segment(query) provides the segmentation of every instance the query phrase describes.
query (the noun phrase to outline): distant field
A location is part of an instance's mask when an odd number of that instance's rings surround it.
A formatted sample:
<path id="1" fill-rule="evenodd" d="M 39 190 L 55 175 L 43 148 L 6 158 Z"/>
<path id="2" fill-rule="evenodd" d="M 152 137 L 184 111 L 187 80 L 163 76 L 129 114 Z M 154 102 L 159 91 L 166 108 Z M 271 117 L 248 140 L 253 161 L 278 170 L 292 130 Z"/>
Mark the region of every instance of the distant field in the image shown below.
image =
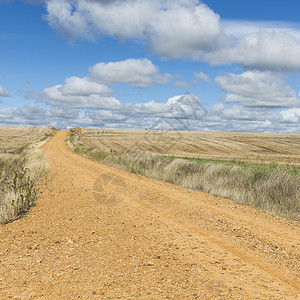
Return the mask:
<path id="1" fill-rule="evenodd" d="M 95 149 L 107 152 L 112 150 L 122 152 L 140 152 L 157 155 L 181 157 L 190 157 L 229 162 L 231 161 L 242 162 L 249 164 L 268 165 L 274 163 L 284 166 L 300 166 L 300 135 L 249 133 L 221 132 L 176 131 L 131 130 L 105 129 L 82 129 L 82 133 L 79 135 L 78 142 L 83 144 L 86 148 L 91 150 Z"/>
<path id="2" fill-rule="evenodd" d="M 0 127 L 0 154 L 6 153 L 7 154 L 16 154 L 21 153 L 24 148 L 31 144 L 33 144 L 38 141 L 51 134 L 53 129 L 46 127 Z"/>
<path id="3" fill-rule="evenodd" d="M 243 133 L 165 131 L 107 130 L 82 129 L 78 128 L 70 130 L 69 143 L 72 150 L 93 160 L 134 173 L 173 183 L 188 188 L 193 189 L 248 205 L 252 205 L 275 214 L 300 221 L 300 135 L 265 134 Z"/>
<path id="4" fill-rule="evenodd" d="M 47 163 L 39 147 L 40 143 L 55 133 L 55 129 L 51 127 L 0 127 L 0 223 L 4 223 L 9 221 L 27 210 L 33 205 L 37 197 L 35 185 L 35 181 L 47 171 Z"/>

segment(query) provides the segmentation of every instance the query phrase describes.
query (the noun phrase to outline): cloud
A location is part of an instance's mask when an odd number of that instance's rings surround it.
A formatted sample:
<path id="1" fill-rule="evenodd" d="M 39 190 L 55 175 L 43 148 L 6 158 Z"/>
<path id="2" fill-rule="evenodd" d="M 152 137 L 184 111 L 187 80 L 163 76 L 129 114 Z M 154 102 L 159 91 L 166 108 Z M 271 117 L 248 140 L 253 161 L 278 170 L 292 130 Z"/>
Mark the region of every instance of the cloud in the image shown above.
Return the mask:
<path id="1" fill-rule="evenodd" d="M 165 103 L 160 103 L 152 101 L 146 103 L 130 104 L 121 104 L 117 107 L 112 105 L 105 108 L 97 109 L 79 109 L 80 105 L 71 108 L 67 106 L 65 101 L 54 101 L 50 104 L 58 104 L 55 106 L 51 106 L 46 108 L 42 108 L 36 104 L 30 104 L 21 108 L 0 109 L 0 125 L 13 125 L 50 126 L 50 125 L 62 128 L 79 126 L 86 127 L 134 128 L 151 128 L 165 126 L 175 129 L 187 129 L 188 124 L 186 123 L 190 120 L 199 120 L 205 115 L 206 111 L 202 105 L 201 101 L 198 97 L 188 94 L 170 97 Z"/>
<path id="2" fill-rule="evenodd" d="M 165 58 L 177 59 L 178 58 L 187 57 L 191 59 L 197 59 L 201 58 L 202 53 L 208 51 L 218 45 L 222 36 L 219 20 L 219 16 L 216 14 L 204 4 L 198 4 L 198 1 L 167 1 L 167 9 L 158 11 L 151 22 L 151 28 L 149 40 L 153 51 L 161 55 Z"/>
<path id="3" fill-rule="evenodd" d="M 209 111 L 204 108 L 200 99 L 193 95 L 187 94 L 172 97 L 163 103 L 152 101 L 146 103 L 132 104 L 123 104 L 120 108 L 115 110 L 107 109 L 72 109 L 62 106 L 40 107 L 36 104 L 30 104 L 20 108 L 12 108 L 0 109 L 0 126 L 7 125 L 40 126 L 54 126 L 58 128 L 67 128 L 79 126 L 84 127 L 142 129 L 146 128 L 159 129 L 203 130 L 226 131 L 267 132 L 292 133 L 300 134 L 300 108 L 290 108 L 282 110 L 277 113 L 272 113 L 266 110 L 262 112 L 260 108 L 254 107 L 250 109 L 246 107 L 236 104 L 233 105 L 221 103 L 215 104 Z"/>
<path id="4" fill-rule="evenodd" d="M 57 121 L 64 120 L 65 122 L 69 122 L 75 118 L 76 118 L 78 114 L 78 110 L 70 108 L 69 107 L 66 111 L 65 107 L 61 106 L 52 106 L 44 110 L 44 112 L 46 119 L 51 119 L 49 120 Z"/>
<path id="5" fill-rule="evenodd" d="M 45 118 L 43 109 L 39 108 L 36 104 L 31 104 L 21 108 L 10 108 L 0 109 L 0 126 L 9 125 L 33 126 L 37 126 L 42 124 L 41 123 L 45 122 Z"/>
<path id="6" fill-rule="evenodd" d="M 271 70 L 278 69 L 290 71 L 300 70 L 300 28 L 298 23 L 274 21 L 265 21 L 220 20 L 220 16 L 199 0 L 154 0 L 150 1 L 130 0 L 44 0 L 47 10 L 46 18 L 49 25 L 64 37 L 73 41 L 77 39 L 95 41 L 104 36 L 108 36 L 122 40 L 135 39 L 143 41 L 148 49 L 166 59 L 174 59 L 187 58 L 193 60 L 206 61 L 213 65 L 222 65 L 238 63 L 247 68 Z M 30 2 L 39 3 L 43 0 L 28 0 Z"/>
<path id="7" fill-rule="evenodd" d="M 60 85 L 56 85 L 56 86 L 45 88 L 43 93 L 40 93 L 35 96 L 37 99 L 45 103 L 55 106 L 65 106 L 73 108 L 84 108 L 107 109 L 115 109 L 120 107 L 120 101 L 113 97 L 109 96 L 102 95 L 96 94 L 90 94 L 82 95 L 82 91 L 81 93 L 72 95 L 64 93 L 64 86 Z"/>
<path id="8" fill-rule="evenodd" d="M 263 115 L 260 110 L 254 108 L 250 110 L 247 108 L 237 105 L 225 105 L 220 103 L 213 106 L 211 110 L 207 113 L 204 124 L 206 130 L 210 130 L 238 132 L 240 131 L 249 132 L 286 132 L 289 128 L 289 127 L 281 123 L 281 119 L 276 114 L 272 114 L 267 111 L 265 111 Z M 294 128 L 293 130 L 298 130 Z"/>
<path id="9" fill-rule="evenodd" d="M 90 81 L 88 78 L 70 77 L 65 79 L 65 85 L 61 86 L 61 93 L 64 95 L 86 95 L 95 94 L 108 95 L 112 94 L 113 91 L 107 86 L 106 85 Z"/>
<path id="10" fill-rule="evenodd" d="M 267 112 L 261 113 L 261 110 L 254 108 L 255 109 L 251 109 L 238 105 L 226 105 L 222 103 L 219 103 L 214 105 L 208 114 L 208 120 L 212 120 L 216 121 L 220 119 L 221 118 L 224 120 L 230 121 L 230 120 L 234 122 L 235 121 L 243 122 L 247 121 L 248 123 L 257 122 L 263 122 L 271 117 L 271 114 Z"/>
<path id="11" fill-rule="evenodd" d="M 247 68 L 272 70 L 277 69 L 292 71 L 300 69 L 300 29 L 298 23 L 276 22 L 249 22 L 237 20 L 220 20 L 220 16 L 199 0 L 155 0 L 149 1 L 131 0 L 115 1 L 97 0 L 45 0 L 47 5 L 47 19 L 50 26 L 54 28 L 62 35 L 71 40 L 81 39 L 94 41 L 99 39 L 103 36 L 108 36 L 122 40 L 138 39 L 144 42 L 148 49 L 166 59 L 174 59 L 187 58 L 191 60 L 206 61 L 213 65 L 221 65 L 239 63 Z"/>
<path id="12" fill-rule="evenodd" d="M 160 74 L 157 66 L 153 65 L 151 61 L 147 59 L 128 59 L 123 61 L 104 63 L 99 63 L 89 68 L 89 72 L 88 76 L 82 78 L 74 76 L 65 79 L 65 83 L 46 88 L 41 92 L 37 92 L 25 91 L 26 98 L 38 100 L 50 105 L 57 106 L 67 106 L 73 108 L 116 109 L 121 107 L 120 101 L 112 96 L 114 91 L 106 84 L 112 84 L 125 83 L 129 85 L 141 88 L 150 88 L 154 83 L 165 84 L 171 81 L 171 74 Z"/>
<path id="13" fill-rule="evenodd" d="M 147 88 L 153 86 L 154 83 L 165 84 L 170 82 L 171 76 L 170 74 L 159 74 L 159 68 L 153 64 L 150 60 L 146 59 L 127 59 L 127 60 L 115 62 L 103 63 L 99 63 L 89 68 L 90 75 L 89 76 L 92 80 L 106 84 L 126 83 L 132 86 L 143 88 Z"/>
<path id="14" fill-rule="evenodd" d="M 197 78 L 199 78 L 207 82 L 211 83 L 211 81 L 208 75 L 202 72 L 198 72 L 200 73 L 194 73 L 194 76 Z"/>
<path id="15" fill-rule="evenodd" d="M 300 108 L 289 108 L 291 109 L 287 109 L 280 112 L 280 114 L 282 117 L 283 121 L 291 123 L 296 123 L 299 127 L 300 119 Z"/>
<path id="16" fill-rule="evenodd" d="M 121 106 L 120 101 L 115 98 L 111 96 L 112 90 L 107 86 L 101 83 L 97 83 L 90 80 L 89 78 L 70 77 L 65 79 L 65 85 L 58 85 L 51 87 L 45 88 L 42 93 L 28 94 L 28 97 L 35 98 L 38 100 L 53 106 L 66 106 L 72 108 L 83 108 L 106 109 L 115 109 Z"/>
<path id="17" fill-rule="evenodd" d="M 131 39 L 141 39 L 147 43 L 153 52 L 157 53 L 166 58 L 177 58 L 186 57 L 196 59 L 200 57 L 202 53 L 218 43 L 221 36 L 222 36 L 219 21 L 219 16 L 205 5 L 197 0 L 160 0 L 144 1 L 134 0 L 112 1 L 72 0 L 47 0 L 47 9 L 48 13 L 47 18 L 49 25 L 54 28 L 61 34 L 70 39 L 77 39 L 94 40 L 104 35 L 116 37 L 122 40 Z"/>
<path id="18" fill-rule="evenodd" d="M 3 97 L 9 97 L 10 95 L 9 91 L 4 88 L 5 87 L 0 86 L 0 96 Z"/>
<path id="19" fill-rule="evenodd" d="M 298 22 L 276 21 L 257 21 L 235 20 L 221 20 L 221 26 L 224 31 L 228 36 L 232 36 L 240 38 L 256 33 L 260 30 L 263 29 L 269 32 L 274 32 L 281 33 L 283 32 L 293 36 L 300 42 L 300 27 Z"/>
<path id="20" fill-rule="evenodd" d="M 226 64 L 239 63 L 248 68 L 257 69 L 275 70 L 275 69 L 291 71 L 300 69 L 300 43 L 292 35 L 282 32 L 270 32 L 262 29 L 257 32 L 239 39 L 236 45 L 232 47 L 223 48 L 211 53 L 207 54 L 206 58 L 212 65 L 222 65 Z"/>
<path id="21" fill-rule="evenodd" d="M 50 87 L 46 88 L 41 92 L 37 92 L 25 91 L 26 97 L 28 99 L 35 99 L 50 105 L 54 106 L 62 107 L 70 109 L 77 108 L 108 109 L 116 109 L 120 107 L 120 101 L 110 95 L 114 92 L 107 86 L 103 84 L 91 81 L 86 77 L 82 78 L 76 77 L 67 77 L 64 85 L 57 85 Z"/>
<path id="22" fill-rule="evenodd" d="M 270 71 L 266 72 L 254 70 L 255 71 L 247 71 L 238 75 L 230 73 L 224 76 L 219 76 L 215 78 L 215 80 L 222 90 L 228 93 L 225 99 L 225 103 L 239 103 L 245 107 L 257 107 L 270 109 L 275 108 L 291 107 L 299 105 L 300 102 L 296 95 L 295 91 L 281 79 L 279 75 Z"/>
<path id="23" fill-rule="evenodd" d="M 149 116 L 154 117 L 171 119 L 176 120 L 176 119 L 187 120 L 199 120 L 207 113 L 203 105 L 201 100 L 197 97 L 188 93 L 183 95 L 178 95 L 170 98 L 164 103 L 159 103 L 152 101 L 145 103 L 138 103 L 133 106 L 133 111 L 138 115 Z M 174 121 L 174 129 L 176 123 Z"/>

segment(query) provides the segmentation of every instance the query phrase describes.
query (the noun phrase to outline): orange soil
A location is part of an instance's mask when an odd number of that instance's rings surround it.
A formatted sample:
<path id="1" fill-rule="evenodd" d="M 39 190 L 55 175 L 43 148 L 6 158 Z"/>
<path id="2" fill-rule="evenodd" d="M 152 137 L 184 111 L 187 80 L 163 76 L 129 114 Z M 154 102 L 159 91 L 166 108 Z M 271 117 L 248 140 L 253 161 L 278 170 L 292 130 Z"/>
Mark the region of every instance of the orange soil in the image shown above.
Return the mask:
<path id="1" fill-rule="evenodd" d="M 0 252 L 0 298 L 28 298 L 65 299 L 69 298 L 140 299 L 176 298 L 181 299 L 271 299 L 300 299 L 300 224 L 273 217 L 254 208 L 236 204 L 230 201 L 125 172 L 90 161 L 71 152 L 64 142 L 68 132 L 61 131 L 44 146 L 52 170 L 47 185 L 41 185 L 40 200 L 27 216 L 9 224 L 0 226 L 1 241 Z"/>

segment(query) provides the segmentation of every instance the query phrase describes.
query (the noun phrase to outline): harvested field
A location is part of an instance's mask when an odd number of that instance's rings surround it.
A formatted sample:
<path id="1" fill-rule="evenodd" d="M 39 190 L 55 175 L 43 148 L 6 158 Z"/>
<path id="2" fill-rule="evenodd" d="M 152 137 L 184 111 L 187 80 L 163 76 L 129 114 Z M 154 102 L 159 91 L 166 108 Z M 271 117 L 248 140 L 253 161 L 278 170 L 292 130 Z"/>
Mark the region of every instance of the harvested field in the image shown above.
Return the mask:
<path id="1" fill-rule="evenodd" d="M 21 152 L 26 146 L 31 145 L 41 140 L 48 136 L 53 134 L 53 128 L 47 127 L 0 127 L 0 153 L 17 154 Z"/>
<path id="2" fill-rule="evenodd" d="M 183 157 L 190 157 L 229 162 L 233 161 L 251 164 L 267 165 L 275 163 L 282 166 L 300 166 L 300 135 L 274 134 L 264 133 L 210 132 L 186 131 L 165 131 L 143 130 L 96 129 L 82 129 L 78 139 L 78 143 L 83 145 L 90 150 L 96 149 L 106 152 L 114 151 L 125 152 L 140 152 L 166 156 Z"/>

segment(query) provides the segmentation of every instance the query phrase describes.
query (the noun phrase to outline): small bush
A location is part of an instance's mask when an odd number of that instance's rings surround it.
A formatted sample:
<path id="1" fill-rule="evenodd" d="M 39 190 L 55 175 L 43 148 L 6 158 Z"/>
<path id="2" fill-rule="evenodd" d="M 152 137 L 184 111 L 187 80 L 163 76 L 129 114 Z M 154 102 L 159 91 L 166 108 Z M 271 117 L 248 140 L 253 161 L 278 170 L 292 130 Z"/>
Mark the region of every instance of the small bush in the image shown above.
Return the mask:
<path id="1" fill-rule="evenodd" d="M 5 223 L 17 216 L 27 211 L 31 207 L 35 204 L 37 197 L 37 190 L 35 186 L 34 182 L 30 177 L 30 173 L 29 169 L 25 168 L 25 161 L 24 160 L 20 161 L 16 161 L 8 166 L 5 166 L 1 173 L 1 179 L 0 202 L 0 223 Z"/>

